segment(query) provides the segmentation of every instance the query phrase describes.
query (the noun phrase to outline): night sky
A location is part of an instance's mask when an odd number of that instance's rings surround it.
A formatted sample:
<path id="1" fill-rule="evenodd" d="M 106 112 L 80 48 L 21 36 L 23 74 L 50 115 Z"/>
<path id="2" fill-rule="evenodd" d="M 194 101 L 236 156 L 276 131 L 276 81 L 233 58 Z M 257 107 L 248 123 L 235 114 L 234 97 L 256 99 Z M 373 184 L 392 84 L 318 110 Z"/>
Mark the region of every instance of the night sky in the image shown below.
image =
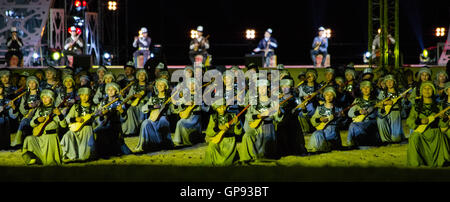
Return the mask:
<path id="1" fill-rule="evenodd" d="M 204 26 L 204 35 L 210 35 L 211 52 L 215 64 L 244 64 L 243 56 L 250 51 L 263 36 L 264 31 L 269 27 L 273 29 L 273 36 L 278 40 L 279 46 L 276 52 L 278 56 L 278 63 L 290 65 L 305 64 L 311 64 L 309 53 L 317 28 L 321 26 L 332 29 L 329 51 L 333 64 L 362 63 L 362 55 L 367 49 L 367 14 L 368 8 L 366 0 L 331 1 L 321 0 L 293 1 L 278 1 L 266 2 L 251 0 L 217 0 L 183 1 L 179 0 L 161 1 L 127 1 L 128 21 L 125 29 L 120 29 L 122 47 L 127 49 L 129 56 L 134 50 L 131 45 L 133 38 L 142 25 L 147 27 L 153 43 L 161 44 L 167 63 L 171 65 L 183 65 L 189 63 L 188 55 L 189 31 L 200 25 Z M 438 1 L 400 0 L 400 49 L 404 57 L 404 63 L 411 64 L 418 64 L 418 55 L 423 47 L 435 46 L 439 40 L 434 36 L 434 29 L 438 26 L 448 27 L 450 21 L 448 1 Z M 256 29 L 257 39 L 252 42 L 245 40 L 244 33 L 247 28 Z M 446 41 L 442 37 L 439 41 Z M 121 18 L 123 23 L 126 18 Z"/>

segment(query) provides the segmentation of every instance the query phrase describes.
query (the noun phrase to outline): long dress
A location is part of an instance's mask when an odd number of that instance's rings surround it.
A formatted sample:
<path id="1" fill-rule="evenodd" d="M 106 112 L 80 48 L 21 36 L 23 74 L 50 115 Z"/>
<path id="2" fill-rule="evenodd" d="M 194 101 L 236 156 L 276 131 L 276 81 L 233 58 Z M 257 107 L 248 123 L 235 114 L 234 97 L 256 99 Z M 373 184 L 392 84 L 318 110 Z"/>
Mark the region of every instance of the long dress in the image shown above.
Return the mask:
<path id="1" fill-rule="evenodd" d="M 169 149 L 173 148 L 173 145 L 170 128 L 170 123 L 168 120 L 168 116 L 171 112 L 170 111 L 170 103 L 167 103 L 164 107 L 164 109 L 159 119 L 153 122 L 150 118 L 145 119 L 142 123 L 140 129 L 139 137 L 139 141 L 136 147 L 136 151 L 155 151 L 163 149 Z M 142 106 L 142 112 L 146 114 L 150 113 L 154 109 L 161 109 L 164 103 L 168 98 L 159 98 L 156 96 L 152 96 L 145 105 Z"/>
<path id="2" fill-rule="evenodd" d="M 296 98 L 291 98 L 281 106 L 281 113 L 283 114 L 282 118 L 279 123 L 275 122 L 276 123 L 277 139 L 278 147 L 277 145 L 279 155 L 283 156 L 292 155 L 300 155 L 306 153 L 305 142 L 304 135 L 299 122 L 297 118 L 298 117 L 297 113 L 292 111 L 297 105 Z M 287 95 L 280 99 L 280 104 L 286 99 L 288 98 Z"/>
<path id="3" fill-rule="evenodd" d="M 201 113 L 203 109 L 204 111 L 204 106 L 196 105 L 192 110 L 191 114 L 185 119 L 181 119 L 177 122 L 175 132 L 172 140 L 175 145 L 183 145 L 188 146 L 196 144 L 205 140 L 202 134 L 201 119 Z M 171 110 L 175 113 L 179 113 L 187 108 L 189 106 L 179 105 L 171 105 L 172 109 Z"/>
<path id="4" fill-rule="evenodd" d="M 131 103 L 135 100 L 134 98 L 130 100 L 127 104 L 129 107 L 127 107 L 126 114 L 127 112 L 127 117 L 126 121 L 122 124 L 122 130 L 124 135 L 126 136 L 130 136 L 139 134 L 140 127 L 142 122 L 140 119 L 141 115 L 141 107 L 148 101 L 150 94 L 151 96 L 149 89 L 147 89 L 147 85 L 143 85 L 143 86 L 136 84 L 131 87 L 127 97 L 132 96 L 137 93 L 144 91 L 144 95 L 143 96 L 136 105 L 137 106 L 132 106 Z"/>
<path id="5" fill-rule="evenodd" d="M 62 114 L 59 116 L 54 116 L 52 120 L 45 128 L 43 134 L 40 136 L 36 136 L 32 135 L 25 138 L 22 150 L 22 156 L 26 164 L 29 164 L 32 159 L 35 159 L 37 164 L 50 165 L 60 165 L 62 162 L 62 153 L 60 145 L 60 141 L 58 136 L 58 132 L 61 127 L 67 127 L 67 124 Z M 35 114 L 30 123 L 31 127 L 37 127 L 40 123 L 36 120 L 40 117 L 45 117 L 50 115 L 55 107 L 40 107 Z"/>
<path id="6" fill-rule="evenodd" d="M 449 125 L 438 117 L 432 122 L 423 133 L 414 132 L 410 135 L 407 153 L 407 165 L 412 166 L 420 166 L 422 165 L 434 167 L 439 167 L 448 164 L 450 160 L 450 148 L 449 141 L 445 134 L 441 132 L 440 128 L 444 128 Z M 415 129 L 420 125 L 422 118 L 425 118 L 441 110 L 443 108 L 434 106 L 437 109 L 433 109 L 433 105 L 437 105 L 435 103 L 431 104 L 423 104 L 422 107 L 417 107 L 422 103 L 416 103 L 411 110 L 407 122 L 408 127 Z"/>
<path id="7" fill-rule="evenodd" d="M 105 157 L 131 154 L 131 151 L 125 143 L 122 131 L 121 124 L 125 121 L 127 116 L 125 111 L 122 115 L 115 109 L 123 102 L 119 100 L 115 102 L 108 107 L 108 111 L 104 116 L 99 116 L 98 121 L 98 126 L 94 127 L 95 141 L 95 148 L 97 157 L 101 158 Z M 100 103 L 99 107 L 104 106 L 108 103 L 109 98 L 107 98 Z"/>
<path id="8" fill-rule="evenodd" d="M 232 126 L 227 130 L 223 136 L 222 140 L 217 144 L 209 141 L 208 147 L 205 153 L 205 164 L 213 166 L 224 166 L 231 165 L 239 159 L 237 153 L 237 148 L 236 135 L 241 135 L 243 130 L 242 126 L 239 123 Z M 219 125 L 224 125 L 232 119 L 237 116 L 233 113 L 227 113 L 223 115 L 215 114 L 210 115 L 210 120 L 206 132 L 206 136 L 212 138 L 216 136 L 220 132 Z"/>
<path id="9" fill-rule="evenodd" d="M 93 130 L 95 126 L 95 120 L 91 119 L 86 123 L 80 131 L 75 132 L 68 130 L 64 135 L 61 140 L 63 160 L 78 161 L 76 160 L 82 161 L 92 159 L 95 155 L 95 142 Z M 66 117 L 67 124 L 75 123 L 77 117 L 82 117 L 88 114 L 94 113 L 97 107 L 91 104 L 91 106 L 83 106 L 80 104 L 76 104 L 72 106 Z"/>
<path id="10" fill-rule="evenodd" d="M 354 101 L 354 106 L 349 110 L 348 115 L 351 119 L 359 115 L 359 110 L 364 109 L 372 113 L 368 114 L 364 120 L 360 122 L 352 122 L 349 127 L 347 141 L 348 146 L 376 146 L 379 142 L 379 138 L 377 124 L 376 120 L 377 112 L 374 108 L 376 101 L 375 99 L 366 100 L 362 98 L 356 98 Z"/>
<path id="11" fill-rule="evenodd" d="M 255 128 L 249 127 L 249 130 L 246 131 L 242 139 L 242 142 L 238 149 L 240 161 L 245 161 L 261 159 L 266 158 L 277 158 L 280 156 L 277 152 L 277 141 L 275 127 L 274 122 L 278 122 L 282 120 L 283 116 L 276 112 L 272 114 L 272 115 L 262 119 L 261 123 Z M 276 105 L 272 101 L 269 105 L 264 105 L 258 102 L 258 104 L 250 106 L 246 115 L 246 118 L 249 119 L 249 123 L 251 123 L 257 119 L 257 115 Z"/>
<path id="12" fill-rule="evenodd" d="M 381 107 L 378 112 L 377 123 L 379 133 L 381 141 L 387 143 L 391 143 L 400 142 L 405 139 L 402 125 L 401 110 L 401 99 L 395 104 L 393 105 L 389 114 L 386 114 L 384 107 Z M 387 97 L 392 96 L 391 98 L 395 98 L 399 96 L 399 92 L 393 93 L 387 92 L 382 90 L 378 96 L 379 101 L 383 100 Z"/>
<path id="13" fill-rule="evenodd" d="M 340 112 L 342 109 L 339 107 L 328 108 L 323 105 L 317 107 L 314 115 L 312 116 L 311 120 L 312 126 L 316 127 L 323 122 L 319 121 L 321 117 L 333 115 L 334 116 L 333 120 L 328 123 L 323 130 L 317 130 L 311 135 L 308 146 L 308 150 L 312 152 L 328 152 L 334 149 L 339 149 L 342 145 L 340 134 L 339 126 L 342 122 L 342 117 L 336 116 L 336 112 Z"/>
<path id="14" fill-rule="evenodd" d="M 10 136 L 12 131 L 11 124 L 11 120 L 16 119 L 18 115 L 18 111 L 6 106 L 8 102 L 8 100 L 4 99 L 0 99 L 0 108 L 1 106 L 2 110 L 0 113 L 0 150 L 9 148 L 11 143 L 11 139 Z"/>

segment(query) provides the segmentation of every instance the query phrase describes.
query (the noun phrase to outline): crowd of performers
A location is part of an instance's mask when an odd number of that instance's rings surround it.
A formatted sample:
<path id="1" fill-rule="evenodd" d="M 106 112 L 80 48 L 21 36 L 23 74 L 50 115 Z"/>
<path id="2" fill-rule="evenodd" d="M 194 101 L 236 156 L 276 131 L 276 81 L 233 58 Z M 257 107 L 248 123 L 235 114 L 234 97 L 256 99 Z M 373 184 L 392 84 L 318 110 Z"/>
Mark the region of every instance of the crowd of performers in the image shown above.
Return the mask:
<path id="1" fill-rule="evenodd" d="M 173 98 L 175 94 L 194 97 L 200 93 L 195 89 L 194 67 L 186 66 L 184 70 L 186 82 L 170 82 L 171 78 L 166 66 L 160 62 L 151 73 L 143 68 L 136 68 L 132 65 L 124 65 L 123 73 L 115 74 L 101 66 L 91 72 L 83 72 L 74 75 L 70 69 L 58 69 L 51 67 L 41 70 L 19 74 L 8 69 L 0 69 L 0 149 L 20 149 L 25 164 L 59 165 L 64 163 L 89 161 L 114 156 L 176 149 L 204 142 L 208 144 L 205 155 L 205 164 L 215 166 L 230 165 L 264 159 L 277 159 L 284 156 L 295 155 L 299 156 L 345 149 L 361 149 L 395 143 L 408 143 L 407 164 L 411 166 L 445 166 L 450 160 L 450 133 L 447 129 L 449 122 L 450 84 L 446 71 L 435 72 L 434 76 L 429 68 L 421 68 L 415 76 L 411 70 L 388 70 L 376 75 L 371 67 L 359 72 L 350 67 L 344 69 L 326 68 L 321 82 L 316 69 L 307 69 L 300 74 L 296 83 L 288 70 L 280 69 L 280 87 L 278 92 L 272 92 L 270 87 L 273 80 L 270 74 L 265 79 L 259 78 L 256 82 L 257 92 L 251 97 L 248 92 L 238 92 L 235 76 L 241 69 L 237 66 L 222 72 L 224 88 L 223 99 L 218 99 L 211 105 L 182 102 Z M 130 136 L 139 136 L 137 147 L 130 149 L 123 139 Z M 259 69 L 250 63 L 245 69 L 260 77 Z M 203 95 L 208 89 L 217 93 L 210 83 L 202 83 Z M 401 120 L 405 120 L 410 131 L 405 135 Z M 341 140 L 341 131 L 348 131 L 347 140 Z M 277 95 L 279 105 L 270 99 L 270 95 Z M 307 135 L 311 137 L 307 145 L 304 139 Z M 256 104 L 250 105 L 252 99 Z M 245 101 L 239 102 L 242 97 Z"/>

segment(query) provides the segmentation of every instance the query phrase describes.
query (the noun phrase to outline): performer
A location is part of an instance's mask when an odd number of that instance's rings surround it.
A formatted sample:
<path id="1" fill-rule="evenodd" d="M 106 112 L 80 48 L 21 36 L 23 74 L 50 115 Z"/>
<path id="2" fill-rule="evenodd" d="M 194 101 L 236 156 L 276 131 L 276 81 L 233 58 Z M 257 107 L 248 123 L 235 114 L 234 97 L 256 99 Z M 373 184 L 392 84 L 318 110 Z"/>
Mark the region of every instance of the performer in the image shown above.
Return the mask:
<path id="1" fill-rule="evenodd" d="M 278 158 L 279 156 L 277 147 L 275 125 L 281 121 L 283 117 L 278 105 L 271 101 L 268 95 L 269 89 L 268 91 L 269 82 L 268 80 L 259 78 L 256 83 L 257 89 L 257 96 L 249 99 L 256 99 L 256 105 L 251 105 L 248 110 L 246 116 L 246 121 L 248 120 L 249 126 L 242 138 L 242 142 L 238 150 L 240 158 L 240 161 L 244 162 L 256 160 L 264 158 Z M 249 103 L 255 103 L 249 100 Z M 254 124 L 258 122 L 260 124 Z"/>
<path id="2" fill-rule="evenodd" d="M 342 147 L 342 143 L 340 135 L 340 129 L 339 125 L 342 123 L 342 119 L 346 116 L 342 113 L 336 113 L 342 111 L 342 108 L 335 105 L 336 90 L 332 86 L 324 88 L 323 96 L 325 99 L 325 103 L 317 107 L 314 114 L 311 118 L 311 122 L 314 127 L 317 127 L 321 124 L 328 123 L 323 129 L 319 129 L 314 132 L 311 136 L 308 147 L 308 150 L 312 152 L 328 152 L 334 149 L 338 149 Z"/>
<path id="3" fill-rule="evenodd" d="M 136 147 L 136 151 L 141 152 L 156 151 L 162 149 L 170 149 L 174 147 L 171 136 L 170 123 L 168 120 L 168 116 L 172 113 L 170 109 L 170 103 L 166 103 L 170 98 L 169 89 L 169 85 L 168 80 L 162 78 L 156 79 L 156 84 L 157 94 L 153 95 L 142 107 L 141 109 L 143 113 L 147 114 L 151 112 L 156 113 L 152 110 L 159 110 L 158 112 L 160 113 L 159 117 L 152 120 L 154 117 L 150 117 L 142 122 L 140 129 L 139 137 L 139 141 Z"/>
<path id="4" fill-rule="evenodd" d="M 76 28 L 77 27 L 72 26 L 70 29 L 70 34 L 71 36 L 65 40 L 65 44 L 64 48 L 65 52 L 65 55 L 71 55 L 71 56 L 75 55 L 79 55 L 83 54 L 83 50 L 84 44 L 82 37 L 81 38 L 82 33 L 78 34 L 77 35 Z"/>
<path id="5" fill-rule="evenodd" d="M 107 93 L 107 97 L 100 103 L 99 107 L 105 106 L 106 104 L 114 102 L 106 108 L 100 112 L 98 127 L 94 128 L 94 132 L 96 135 L 95 146 L 96 150 L 96 154 L 99 158 L 119 155 L 126 154 L 124 155 L 131 154 L 131 151 L 126 144 L 125 144 L 121 125 L 125 122 L 127 118 L 127 114 L 125 113 L 126 107 L 123 105 L 121 100 L 113 101 L 119 98 L 120 86 L 114 82 L 106 84 L 105 88 Z"/>
<path id="6" fill-rule="evenodd" d="M 402 124 L 401 112 L 402 104 L 403 99 L 398 101 L 397 103 L 393 103 L 392 99 L 397 98 L 400 94 L 399 90 L 397 86 L 397 82 L 393 75 L 388 75 L 384 77 L 386 84 L 387 89 L 380 92 L 378 96 L 379 101 L 383 100 L 388 97 L 391 97 L 391 99 L 384 102 L 383 105 L 384 106 L 390 105 L 392 108 L 390 113 L 386 114 L 385 107 L 381 107 L 378 111 L 379 115 L 377 119 L 378 130 L 380 135 L 381 141 L 385 143 L 396 143 L 400 142 L 405 139 Z"/>
<path id="7" fill-rule="evenodd" d="M 144 67 L 144 64 L 146 64 L 147 60 L 150 59 L 150 51 L 151 39 L 148 35 L 148 31 L 146 27 L 142 27 L 139 32 L 139 36 L 135 36 L 134 39 L 133 43 L 133 47 L 138 49 L 133 53 L 134 65 L 135 63 L 138 68 Z M 143 57 L 143 59 L 142 64 L 138 57 Z"/>
<path id="8" fill-rule="evenodd" d="M 227 112 L 226 100 L 222 98 L 217 100 L 212 104 L 212 108 L 217 112 L 212 114 L 211 113 L 206 133 L 207 137 L 213 138 L 222 130 L 226 131 L 222 139 L 219 143 L 209 142 L 208 147 L 205 153 L 205 164 L 211 166 L 224 166 L 231 165 L 239 159 L 237 153 L 237 147 L 236 136 L 242 134 L 242 127 L 236 117 L 236 114 Z M 227 123 L 233 120 L 231 125 Z"/>
<path id="9" fill-rule="evenodd" d="M 16 119 L 18 115 L 18 111 L 14 103 L 12 103 L 9 108 L 7 105 L 9 103 L 9 99 L 7 99 L 5 93 L 3 84 L 0 84 L 0 137 L 0 150 L 9 149 L 11 141 L 11 140 L 10 136 L 12 132 L 11 123 L 10 125 L 11 120 Z"/>
<path id="10" fill-rule="evenodd" d="M 94 158 L 95 146 L 94 134 L 93 129 L 97 124 L 95 120 L 84 120 L 83 117 L 96 111 L 97 107 L 91 103 L 91 89 L 86 87 L 78 89 L 77 93 L 80 97 L 80 101 L 71 107 L 69 112 L 66 117 L 66 120 L 69 125 L 76 122 L 83 123 L 84 121 L 88 121 L 79 131 L 75 132 L 70 130 L 65 133 L 61 140 L 63 162 L 67 163 L 73 161 L 83 161 L 88 160 Z"/>
<path id="11" fill-rule="evenodd" d="M 8 51 L 5 55 L 5 58 L 7 62 L 7 66 L 12 67 L 16 66 L 21 66 L 21 62 L 23 58 L 23 54 L 21 51 L 21 49 L 24 45 L 21 38 L 18 36 L 16 27 L 12 27 L 11 30 L 11 38 L 10 36 L 7 40 L 6 46 L 7 44 Z M 18 57 L 13 59 L 13 56 Z M 13 61 L 11 59 L 15 60 Z"/>
<path id="12" fill-rule="evenodd" d="M 253 52 L 264 52 L 264 58 L 265 64 L 264 62 L 264 67 L 269 67 L 270 65 L 270 60 L 275 54 L 275 49 L 278 48 L 278 44 L 276 39 L 272 37 L 272 32 L 274 31 L 270 28 L 269 28 L 265 31 L 264 38 L 258 44 L 257 48 L 254 49 Z"/>
<path id="13" fill-rule="evenodd" d="M 313 131 L 315 131 L 314 130 L 311 124 L 310 119 L 314 113 L 316 108 L 318 105 L 318 99 L 319 98 L 315 97 L 313 99 L 306 103 L 306 105 L 302 106 L 301 107 L 297 109 L 298 113 L 298 119 L 300 122 L 301 127 L 303 131 L 303 133 L 309 133 Z M 305 82 L 298 87 L 299 94 L 298 95 L 299 97 L 298 104 L 300 104 L 320 88 L 318 83 L 316 81 L 317 77 L 317 73 L 315 69 L 308 69 L 306 73 L 306 78 Z"/>
<path id="14" fill-rule="evenodd" d="M 312 44 L 312 48 L 313 48 L 310 52 L 314 67 L 316 67 L 317 66 L 316 61 L 316 57 L 318 54 L 322 54 L 323 57 L 322 58 L 321 66 L 324 67 L 325 65 L 326 58 L 328 53 L 327 54 L 328 43 L 328 39 L 325 34 L 325 28 L 321 27 L 319 29 L 318 36 L 315 37 Z"/>
<path id="15" fill-rule="evenodd" d="M 12 84 L 11 71 L 8 69 L 2 69 L 4 70 L 0 70 L 0 77 L 1 83 L 4 87 L 4 93 L 7 99 L 13 99 L 15 96 L 15 91 L 18 90 L 17 87 Z"/>
<path id="16" fill-rule="evenodd" d="M 110 72 L 106 72 L 104 76 L 104 82 L 99 84 L 95 94 L 93 98 L 93 103 L 97 105 L 98 104 L 106 98 L 106 91 L 105 87 L 108 83 L 115 82 L 115 78 L 113 74 Z"/>
<path id="17" fill-rule="evenodd" d="M 381 29 L 379 29 L 377 34 L 374 39 L 372 43 L 372 59 L 376 59 L 380 57 L 381 55 L 381 34 Z M 390 56 L 392 53 L 391 47 L 396 43 L 394 38 L 393 38 L 391 34 L 388 34 L 387 38 L 388 40 L 388 51 Z"/>
<path id="18" fill-rule="evenodd" d="M 22 146 L 24 139 L 28 136 L 32 134 L 32 130 L 30 122 L 39 106 L 41 103 L 40 96 L 39 83 L 38 79 L 34 76 L 28 76 L 26 84 L 28 88 L 27 92 L 21 99 L 19 109 L 21 114 L 23 118 L 20 122 L 18 130 L 16 134 L 14 142 L 10 145 L 13 147 Z"/>
<path id="19" fill-rule="evenodd" d="M 37 127 L 45 121 L 47 117 L 53 114 L 55 115 L 48 125 L 42 129 L 44 133 L 40 136 L 36 136 L 32 135 L 25 138 L 22 150 L 22 156 L 24 160 L 27 165 L 37 164 L 50 165 L 60 165 L 62 162 L 60 143 L 58 135 L 58 130 L 62 127 L 66 127 L 67 123 L 59 109 L 54 107 L 55 94 L 52 90 L 46 89 L 41 92 L 40 97 L 42 101 L 42 105 L 37 111 L 32 119 L 30 123 L 31 127 Z"/>
<path id="20" fill-rule="evenodd" d="M 198 26 L 197 29 L 198 37 L 191 40 L 190 45 L 189 58 L 193 65 L 195 62 L 195 58 L 199 56 L 203 57 L 202 58 L 202 62 L 204 65 L 208 56 L 208 52 L 206 51 L 210 48 L 209 39 L 208 41 L 209 36 L 205 37 L 203 35 L 203 26 Z"/>
<path id="21" fill-rule="evenodd" d="M 360 85 L 362 96 L 355 99 L 353 103 L 356 104 L 349 110 L 348 115 L 349 117 L 354 118 L 361 115 L 365 116 L 364 119 L 357 122 L 353 121 L 350 125 L 348 132 L 347 143 L 349 147 L 368 146 L 374 146 L 379 143 L 378 129 L 376 120 L 377 114 L 376 107 L 375 109 L 376 100 L 372 93 L 373 89 L 372 83 L 368 81 L 363 81 Z"/>
<path id="22" fill-rule="evenodd" d="M 119 80 L 118 78 L 118 83 L 122 89 L 123 88 L 125 87 L 131 82 L 135 82 L 135 75 L 136 67 L 132 64 L 134 63 L 130 61 L 124 66 L 124 70 L 125 76 L 126 78 Z"/>
<path id="23" fill-rule="evenodd" d="M 410 135 L 407 153 L 407 165 L 412 166 L 420 166 L 422 165 L 434 167 L 440 167 L 450 162 L 449 140 L 444 133 L 441 132 L 441 128 L 448 128 L 448 117 L 445 113 L 441 116 L 431 120 L 427 117 L 438 113 L 442 110 L 433 98 L 433 97 L 436 92 L 435 88 L 432 82 L 427 81 L 421 83 L 420 90 L 420 99 L 417 99 L 411 110 L 411 111 L 407 120 L 407 125 L 412 129 L 417 129 L 419 125 L 429 124 L 427 128 L 422 132 L 414 132 Z"/>

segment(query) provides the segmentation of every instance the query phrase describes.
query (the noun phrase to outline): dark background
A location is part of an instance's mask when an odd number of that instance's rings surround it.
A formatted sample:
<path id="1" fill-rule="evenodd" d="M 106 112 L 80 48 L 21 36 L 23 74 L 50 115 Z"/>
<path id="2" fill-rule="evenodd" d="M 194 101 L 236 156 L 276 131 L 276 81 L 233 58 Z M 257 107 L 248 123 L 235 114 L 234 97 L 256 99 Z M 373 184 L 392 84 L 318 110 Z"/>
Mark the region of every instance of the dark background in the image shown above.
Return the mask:
<path id="1" fill-rule="evenodd" d="M 199 24 L 204 27 L 204 35 L 210 35 L 210 52 L 213 56 L 214 64 L 244 64 L 243 56 L 251 51 L 263 36 L 265 30 L 269 27 L 273 29 L 273 36 L 278 40 L 279 46 L 276 52 L 279 64 L 297 65 L 311 64 L 309 53 L 312 41 L 318 27 L 332 28 L 332 37 L 329 41 L 329 51 L 333 64 L 362 63 L 362 55 L 367 49 L 368 36 L 367 32 L 368 10 L 368 0 L 352 0 L 338 1 L 316 0 L 294 1 L 274 1 L 270 2 L 251 0 L 210 0 L 188 1 L 176 0 L 168 1 L 161 0 L 157 1 L 119 1 L 119 9 L 126 9 L 128 16 L 119 16 L 120 21 L 121 53 L 129 60 L 134 49 L 131 44 L 139 29 L 144 26 L 148 28 L 153 44 L 162 44 L 162 51 L 168 64 L 173 65 L 184 65 L 189 63 L 188 55 L 189 33 L 191 29 L 195 29 Z M 444 42 L 447 37 L 439 39 L 433 35 L 436 27 L 440 26 L 448 28 L 449 22 L 449 1 L 429 0 L 425 1 L 413 0 L 400 0 L 400 49 L 405 64 L 418 64 L 419 56 L 423 48 L 434 46 L 439 42 Z M 248 27 L 256 30 L 257 38 L 253 41 L 246 41 L 243 34 Z"/>

